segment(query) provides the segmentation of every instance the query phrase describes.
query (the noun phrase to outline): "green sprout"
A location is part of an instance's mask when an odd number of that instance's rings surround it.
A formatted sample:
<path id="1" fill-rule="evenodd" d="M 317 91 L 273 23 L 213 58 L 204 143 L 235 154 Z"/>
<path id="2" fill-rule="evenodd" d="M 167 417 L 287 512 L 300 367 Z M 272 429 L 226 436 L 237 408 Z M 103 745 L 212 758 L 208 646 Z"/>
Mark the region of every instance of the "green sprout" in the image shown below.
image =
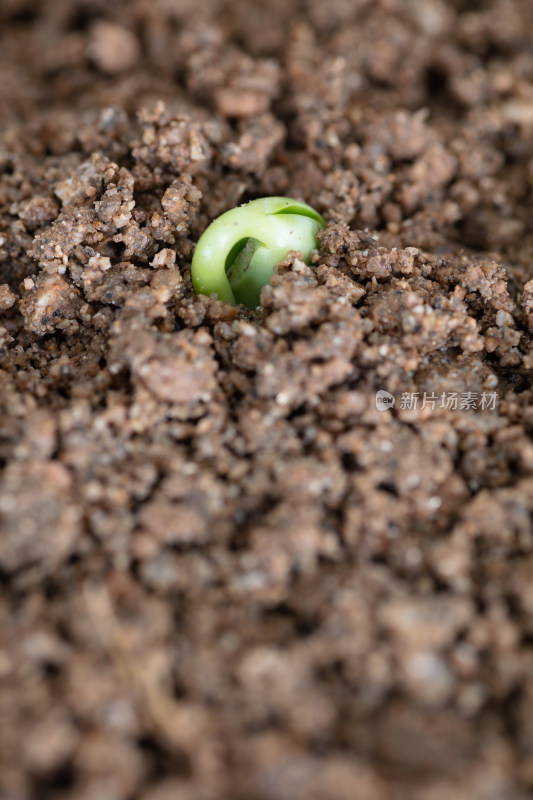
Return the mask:
<path id="1" fill-rule="evenodd" d="M 305 203 L 286 197 L 267 197 L 252 201 L 242 206 L 230 210 L 220 216 L 208 227 L 199 240 L 193 257 L 191 270 L 193 286 L 197 294 L 207 295 L 216 294 L 219 300 L 235 305 L 241 303 L 252 309 L 259 305 L 261 288 L 269 283 L 275 266 L 286 257 L 289 251 L 300 251 L 306 263 L 313 249 L 318 247 L 316 235 L 325 225 L 323 218 L 311 207 Z"/>

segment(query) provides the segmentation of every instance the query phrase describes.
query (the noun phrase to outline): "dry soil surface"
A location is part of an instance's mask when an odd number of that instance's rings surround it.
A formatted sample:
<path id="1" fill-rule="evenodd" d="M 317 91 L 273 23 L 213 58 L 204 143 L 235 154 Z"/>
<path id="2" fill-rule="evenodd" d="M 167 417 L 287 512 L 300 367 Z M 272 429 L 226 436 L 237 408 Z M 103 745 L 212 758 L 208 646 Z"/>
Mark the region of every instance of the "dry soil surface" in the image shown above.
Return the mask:
<path id="1" fill-rule="evenodd" d="M 2 0 L 0 7 L 0 580 L 0 798 L 12 800 L 527 800 L 533 793 L 533 345 L 533 65 L 531 0 L 58 0 Z M 193 294 L 189 268 L 195 244 L 210 220 L 235 205 L 266 195 L 285 195 L 309 201 L 329 222 L 310 266 L 290 253 L 254 312 Z M 378 390 L 394 395 L 394 408 L 376 408 Z"/>

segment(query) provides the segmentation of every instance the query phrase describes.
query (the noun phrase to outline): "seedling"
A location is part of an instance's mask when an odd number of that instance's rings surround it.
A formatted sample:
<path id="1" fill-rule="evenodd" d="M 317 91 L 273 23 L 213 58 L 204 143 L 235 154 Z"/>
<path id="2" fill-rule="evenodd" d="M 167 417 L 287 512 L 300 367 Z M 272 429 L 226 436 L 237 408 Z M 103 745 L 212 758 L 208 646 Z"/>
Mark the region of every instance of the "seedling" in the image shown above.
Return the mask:
<path id="1" fill-rule="evenodd" d="M 214 293 L 222 301 L 233 304 L 242 303 L 251 309 L 259 305 L 261 288 L 269 282 L 276 264 L 284 259 L 290 251 L 301 251 L 304 261 L 308 261 L 311 251 L 318 246 L 316 235 L 325 225 L 323 218 L 311 207 L 303 202 L 283 197 L 267 197 L 252 201 L 242 206 L 230 210 L 220 216 L 205 230 L 198 243 L 193 257 L 191 270 L 193 285 L 196 293 L 207 295 Z"/>

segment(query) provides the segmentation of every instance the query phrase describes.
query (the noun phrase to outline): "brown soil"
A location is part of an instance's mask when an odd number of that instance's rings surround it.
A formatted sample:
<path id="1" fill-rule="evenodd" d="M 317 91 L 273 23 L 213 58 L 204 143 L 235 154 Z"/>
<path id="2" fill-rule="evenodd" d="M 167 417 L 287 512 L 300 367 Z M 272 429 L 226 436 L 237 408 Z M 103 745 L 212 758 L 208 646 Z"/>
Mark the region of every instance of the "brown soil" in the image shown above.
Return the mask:
<path id="1" fill-rule="evenodd" d="M 0 377 L 2 482 L 0 488 L 0 798 L 7 800 L 523 800 L 533 793 L 533 343 L 533 69 L 532 0 L 119 0 L 2 0 L 0 7 Z M 196 240 L 212 218 L 247 199 L 279 193 L 309 201 L 329 222 L 312 265 L 289 255 L 254 313 L 192 294 L 189 265 Z M 377 411 L 375 398 L 381 388 L 396 397 L 395 408 Z M 417 393 L 418 409 L 405 407 L 407 393 Z M 454 394 L 461 402 L 446 409 L 440 399 Z"/>

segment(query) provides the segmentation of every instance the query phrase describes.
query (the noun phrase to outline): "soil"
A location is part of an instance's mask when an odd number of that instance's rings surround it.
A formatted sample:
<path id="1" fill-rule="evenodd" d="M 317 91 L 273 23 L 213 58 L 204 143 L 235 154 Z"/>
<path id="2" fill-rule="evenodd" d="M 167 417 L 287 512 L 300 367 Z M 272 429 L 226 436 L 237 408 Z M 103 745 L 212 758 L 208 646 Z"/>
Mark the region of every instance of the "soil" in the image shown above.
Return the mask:
<path id="1" fill-rule="evenodd" d="M 4 800 L 485 800 L 523 800 L 533 796 L 533 201 L 533 5 L 530 0 L 135 0 L 2 0 L 0 7 L 0 458 L 0 797 Z M 271 194 L 309 201 L 329 222 L 310 265 L 289 253 L 254 312 L 193 294 L 189 268 L 196 241 L 212 218 L 242 202 Z M 381 389 L 395 399 L 380 411 L 375 401 Z"/>

